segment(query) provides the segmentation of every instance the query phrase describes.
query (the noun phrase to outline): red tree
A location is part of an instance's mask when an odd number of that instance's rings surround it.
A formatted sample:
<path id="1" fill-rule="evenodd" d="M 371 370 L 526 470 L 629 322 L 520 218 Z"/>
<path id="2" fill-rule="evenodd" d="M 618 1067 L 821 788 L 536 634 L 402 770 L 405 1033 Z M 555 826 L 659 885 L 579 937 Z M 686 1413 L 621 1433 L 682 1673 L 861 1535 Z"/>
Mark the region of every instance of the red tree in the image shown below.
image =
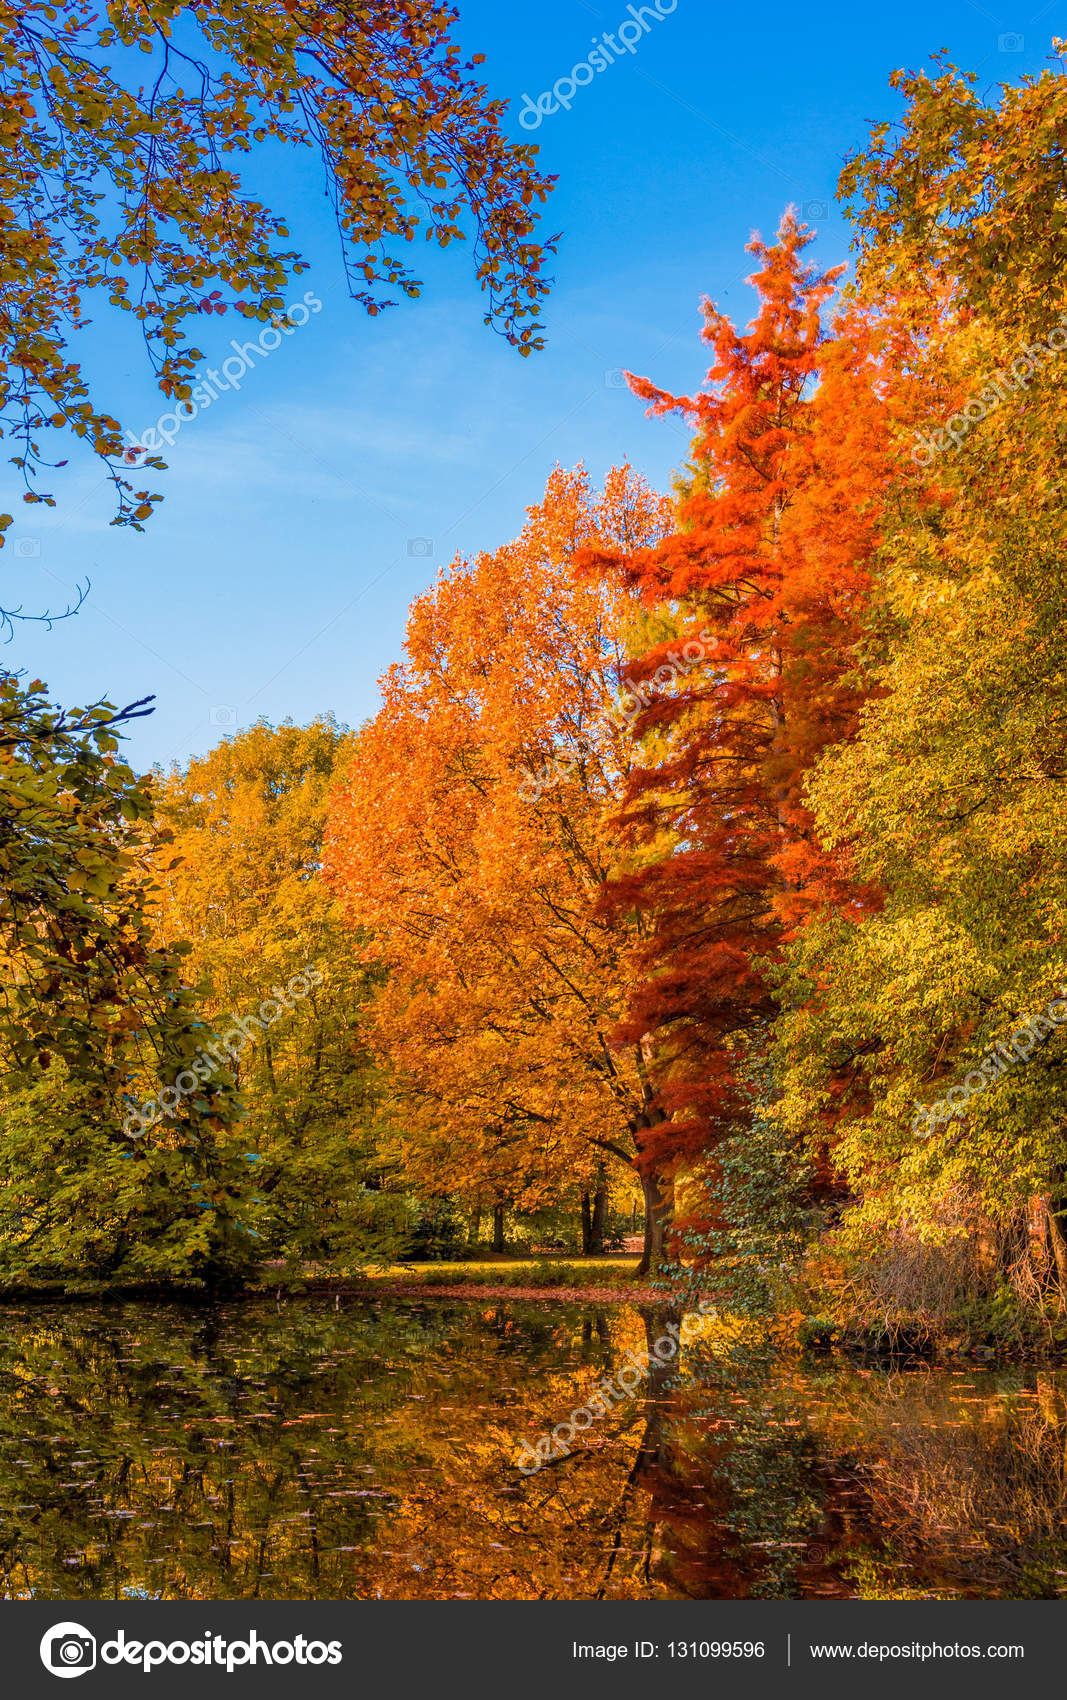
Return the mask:
<path id="1" fill-rule="evenodd" d="M 642 721 L 649 761 L 632 775 L 622 819 L 631 858 L 607 900 L 644 917 L 647 931 L 623 1036 L 644 1044 L 655 1062 L 659 1104 L 669 1118 L 649 1132 L 644 1161 L 664 1176 L 709 1147 L 743 1116 L 740 1039 L 775 1009 L 766 966 L 815 903 L 850 900 L 842 869 L 819 847 L 804 799 L 804 778 L 826 745 L 853 734 L 862 697 L 849 677 L 868 595 L 883 492 L 892 460 L 886 381 L 876 328 L 854 309 L 839 310 L 828 331 L 823 318 L 843 267 L 820 275 L 802 262 L 809 236 L 788 211 L 773 247 L 753 239 L 760 313 L 744 335 L 706 302 L 704 339 L 715 349 L 704 392 L 676 399 L 642 378 L 629 380 L 655 413 L 681 412 L 695 427 L 689 472 L 680 492 L 676 530 L 663 543 L 626 556 L 586 553 L 583 568 L 620 576 L 652 605 L 672 608 L 685 640 L 701 628 L 713 638 L 698 669 L 664 683 L 668 644 L 651 648 L 631 671 L 653 685 Z"/>

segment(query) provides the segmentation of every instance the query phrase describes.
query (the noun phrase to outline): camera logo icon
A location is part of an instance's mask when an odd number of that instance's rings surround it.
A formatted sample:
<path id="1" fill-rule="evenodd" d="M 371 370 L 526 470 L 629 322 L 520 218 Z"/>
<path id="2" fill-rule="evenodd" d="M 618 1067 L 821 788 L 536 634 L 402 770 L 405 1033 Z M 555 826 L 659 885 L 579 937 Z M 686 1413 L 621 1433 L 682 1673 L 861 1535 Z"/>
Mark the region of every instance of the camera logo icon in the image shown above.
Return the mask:
<path id="1" fill-rule="evenodd" d="M 825 200 L 808 200 L 803 203 L 802 210 L 802 216 L 805 222 L 816 220 L 824 220 L 828 218 L 829 211 L 828 204 Z"/>
<path id="2" fill-rule="evenodd" d="M 21 538 L 16 541 L 14 547 L 14 553 L 16 557 L 26 559 L 39 557 L 41 553 L 41 544 L 39 539 L 29 538 Z"/>
<path id="3" fill-rule="evenodd" d="M 40 1644 L 40 1656 L 45 1668 L 58 1677 L 72 1679 L 96 1667 L 96 1640 L 90 1632 L 77 1623 L 65 1622 L 54 1626 L 45 1633 Z"/>
<path id="4" fill-rule="evenodd" d="M 427 558 L 432 556 L 434 552 L 433 540 L 425 537 L 415 537 L 407 539 L 407 554 L 411 557 L 418 557 Z"/>
<path id="5" fill-rule="evenodd" d="M 1025 46 L 1025 40 L 1022 34 L 1013 31 L 1003 33 L 998 36 L 998 51 L 1005 53 L 1018 53 L 1023 51 Z"/>

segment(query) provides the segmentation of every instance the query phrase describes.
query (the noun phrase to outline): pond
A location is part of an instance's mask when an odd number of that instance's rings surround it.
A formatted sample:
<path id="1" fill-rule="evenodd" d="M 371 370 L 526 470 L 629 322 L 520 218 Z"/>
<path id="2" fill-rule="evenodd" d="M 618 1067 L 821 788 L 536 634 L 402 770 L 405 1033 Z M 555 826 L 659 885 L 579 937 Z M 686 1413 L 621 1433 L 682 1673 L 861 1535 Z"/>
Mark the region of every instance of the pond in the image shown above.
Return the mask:
<path id="1" fill-rule="evenodd" d="M 622 1305 L 297 1300 L 201 1309 L 143 1304 L 8 1307 L 0 1320 L 0 1570 L 6 1599 L 187 1598 L 883 1598 L 1056 1597 L 1067 1590 L 1067 1375 L 1040 1369 L 851 1365 L 828 1359 L 785 1363 L 708 1340 L 686 1345 L 679 1365 L 656 1368 L 577 1437 L 568 1454 L 525 1476 L 516 1468 L 521 1446 L 562 1422 L 663 1329 L 664 1314 Z"/>

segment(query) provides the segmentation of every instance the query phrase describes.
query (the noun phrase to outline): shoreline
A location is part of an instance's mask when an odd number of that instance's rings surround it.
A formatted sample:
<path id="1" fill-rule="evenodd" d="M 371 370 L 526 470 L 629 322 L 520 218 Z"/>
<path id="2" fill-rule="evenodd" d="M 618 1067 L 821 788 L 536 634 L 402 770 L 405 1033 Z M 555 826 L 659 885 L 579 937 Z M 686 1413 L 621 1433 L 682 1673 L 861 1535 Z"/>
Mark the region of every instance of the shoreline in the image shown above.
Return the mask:
<path id="1" fill-rule="evenodd" d="M 406 1282 L 361 1283 L 339 1280 L 211 1290 L 203 1286 L 155 1285 L 149 1283 L 92 1287 L 22 1285 L 0 1288 L 0 1308 L 27 1303 L 51 1303 L 64 1305 L 140 1303 L 202 1305 L 236 1305 L 309 1298 L 360 1300 L 383 1298 L 543 1301 L 552 1300 L 563 1303 L 664 1304 L 671 1302 L 663 1293 L 647 1288 L 528 1286 L 463 1282 L 453 1284 Z"/>
<path id="2" fill-rule="evenodd" d="M 167 1284 L 145 1282 L 115 1285 L 14 1284 L 0 1288 L 0 1312 L 22 1306 L 48 1306 L 69 1310 L 94 1306 L 153 1305 L 209 1310 L 221 1307 L 281 1306 L 284 1301 L 364 1305 L 374 1300 L 453 1303 L 505 1303 L 647 1307 L 684 1309 L 684 1305 L 644 1283 L 627 1286 L 507 1284 L 456 1280 L 452 1282 L 393 1279 L 324 1279 L 320 1274 L 292 1282 L 210 1290 L 201 1283 Z M 987 1369 L 1029 1366 L 1063 1367 L 1067 1362 L 1067 1342 L 991 1342 L 987 1339 L 962 1340 L 956 1333 L 943 1339 L 902 1336 L 898 1344 L 854 1335 L 815 1344 L 795 1341 L 785 1354 L 830 1362 L 905 1367 L 916 1371 L 950 1365 Z"/>

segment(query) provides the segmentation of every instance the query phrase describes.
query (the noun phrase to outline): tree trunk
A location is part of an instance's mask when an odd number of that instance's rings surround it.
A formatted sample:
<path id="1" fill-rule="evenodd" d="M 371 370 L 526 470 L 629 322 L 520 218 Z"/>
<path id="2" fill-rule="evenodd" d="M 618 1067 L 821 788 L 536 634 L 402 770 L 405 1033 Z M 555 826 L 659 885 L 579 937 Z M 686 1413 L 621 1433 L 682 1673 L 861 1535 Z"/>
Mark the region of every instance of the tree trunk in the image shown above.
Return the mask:
<path id="1" fill-rule="evenodd" d="M 501 1204 L 495 1204 L 493 1208 L 493 1231 L 492 1250 L 497 1253 L 501 1253 L 505 1250 L 504 1239 L 504 1228 L 505 1206 Z"/>
<path id="2" fill-rule="evenodd" d="M 636 1273 L 640 1276 L 656 1273 L 662 1262 L 666 1237 L 672 1224 L 673 1206 L 673 1188 L 654 1174 L 643 1171 L 640 1176 L 644 1197 L 645 1209 L 644 1247 L 642 1257 Z"/>
<path id="3" fill-rule="evenodd" d="M 594 1195 L 591 1221 L 589 1251 L 593 1255 L 602 1255 L 604 1251 L 604 1241 L 608 1202 L 608 1192 L 606 1179 L 601 1169 Z"/>
<path id="4" fill-rule="evenodd" d="M 582 1255 L 603 1255 L 608 1199 L 607 1180 L 603 1163 L 597 1167 L 595 1192 L 591 1195 L 587 1189 L 581 1194 Z"/>
<path id="5" fill-rule="evenodd" d="M 481 1218 L 482 1213 L 481 1204 L 474 1205 L 472 1216 L 470 1234 L 470 1242 L 472 1246 L 476 1247 L 479 1239 Z"/>
<path id="6" fill-rule="evenodd" d="M 1064 1235 L 1062 1214 L 1050 1206 L 1048 1213 L 1049 1232 L 1056 1269 L 1059 1290 L 1058 1299 L 1061 1312 L 1067 1307 L 1067 1242 Z"/>
<path id="7" fill-rule="evenodd" d="M 1067 1165 L 1055 1164 L 1052 1171 L 1054 1188 L 1047 1201 L 1047 1215 L 1049 1236 L 1056 1272 L 1058 1291 L 1058 1306 L 1062 1314 L 1067 1307 L 1067 1241 L 1065 1235 L 1064 1184 L 1067 1179 Z"/>

